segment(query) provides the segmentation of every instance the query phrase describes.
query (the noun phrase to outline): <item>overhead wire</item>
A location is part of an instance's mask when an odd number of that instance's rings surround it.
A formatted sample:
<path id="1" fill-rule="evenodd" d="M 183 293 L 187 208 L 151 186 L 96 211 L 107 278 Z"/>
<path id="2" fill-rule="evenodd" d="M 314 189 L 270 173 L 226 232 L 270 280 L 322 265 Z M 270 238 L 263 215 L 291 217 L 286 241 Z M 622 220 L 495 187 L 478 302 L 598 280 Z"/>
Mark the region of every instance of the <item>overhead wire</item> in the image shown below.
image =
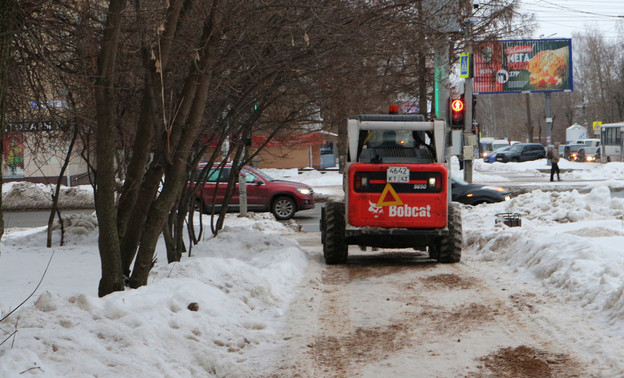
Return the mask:
<path id="1" fill-rule="evenodd" d="M 565 5 L 554 0 L 535 0 L 531 1 L 521 1 L 519 10 L 515 11 L 519 14 L 534 14 L 538 27 L 538 31 L 549 35 L 549 30 L 548 26 L 553 26 L 562 29 L 568 29 L 580 31 L 584 28 L 579 27 L 579 22 L 585 25 L 584 29 L 594 29 L 600 31 L 607 39 L 615 39 L 621 36 L 616 27 L 616 23 L 620 20 L 624 22 L 624 8 L 621 1 L 613 1 L 605 0 L 592 2 L 569 0 L 565 1 Z M 594 9 L 600 9 L 600 11 L 585 10 L 589 5 Z M 561 30 L 553 34 L 561 34 Z M 611 25 L 605 28 L 605 24 Z"/>

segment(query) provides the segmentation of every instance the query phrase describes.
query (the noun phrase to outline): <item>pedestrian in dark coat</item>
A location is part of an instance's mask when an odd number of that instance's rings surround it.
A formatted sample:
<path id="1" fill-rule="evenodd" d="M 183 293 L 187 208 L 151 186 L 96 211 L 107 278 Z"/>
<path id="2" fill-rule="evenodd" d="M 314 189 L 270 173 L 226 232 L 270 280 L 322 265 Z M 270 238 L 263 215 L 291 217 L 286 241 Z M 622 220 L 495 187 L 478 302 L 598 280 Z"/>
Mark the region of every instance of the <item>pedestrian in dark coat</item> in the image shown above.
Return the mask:
<path id="1" fill-rule="evenodd" d="M 549 158 L 551 162 L 551 166 L 550 181 L 554 181 L 554 176 L 556 172 L 558 182 L 559 181 L 561 181 L 560 176 L 560 170 L 558 164 L 560 158 L 558 150 L 559 144 L 560 143 L 556 143 L 554 147 L 549 150 Z"/>

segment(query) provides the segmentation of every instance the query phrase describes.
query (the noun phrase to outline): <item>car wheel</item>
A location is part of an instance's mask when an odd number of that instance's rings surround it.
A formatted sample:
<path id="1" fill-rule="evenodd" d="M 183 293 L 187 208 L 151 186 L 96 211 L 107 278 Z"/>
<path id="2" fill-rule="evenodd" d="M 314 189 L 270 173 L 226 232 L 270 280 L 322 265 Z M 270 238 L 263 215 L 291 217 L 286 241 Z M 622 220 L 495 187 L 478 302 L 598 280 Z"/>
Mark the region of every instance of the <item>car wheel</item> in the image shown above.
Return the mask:
<path id="1" fill-rule="evenodd" d="M 511 159 L 511 161 L 516 163 L 519 162 L 519 159 L 515 157 Z"/>
<path id="2" fill-rule="evenodd" d="M 348 254 L 348 245 L 345 238 L 345 204 L 341 202 L 328 202 L 325 207 L 324 220 L 321 224 L 324 228 L 322 232 L 323 249 L 323 253 L 326 264 L 330 265 L 337 264 L 342 264 L 347 262 Z"/>
<path id="3" fill-rule="evenodd" d="M 440 240 L 434 251 L 437 261 L 443 263 L 457 263 L 461 260 L 462 244 L 463 237 L 462 234 L 461 209 L 457 204 L 450 204 L 449 209 L 448 224 L 449 234 Z"/>
<path id="4" fill-rule="evenodd" d="M 287 220 L 293 217 L 296 211 L 296 206 L 295 202 L 291 197 L 282 196 L 277 198 L 273 201 L 271 210 L 277 220 Z"/>
<path id="5" fill-rule="evenodd" d="M 198 198 L 196 198 L 193 205 L 193 210 L 201 214 L 205 214 L 206 212 L 206 208 L 204 205 L 202 200 Z"/>

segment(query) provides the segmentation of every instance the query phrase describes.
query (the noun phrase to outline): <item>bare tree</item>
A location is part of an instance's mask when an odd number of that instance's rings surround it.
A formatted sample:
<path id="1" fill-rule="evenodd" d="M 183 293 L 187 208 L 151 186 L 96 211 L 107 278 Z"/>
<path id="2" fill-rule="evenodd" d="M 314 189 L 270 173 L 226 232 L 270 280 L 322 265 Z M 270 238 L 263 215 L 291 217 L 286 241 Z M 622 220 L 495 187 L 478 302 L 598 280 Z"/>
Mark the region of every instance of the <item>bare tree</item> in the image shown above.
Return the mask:
<path id="1" fill-rule="evenodd" d="M 423 65 L 414 65 L 427 49 L 413 47 L 411 33 L 430 24 L 417 23 L 418 9 L 410 2 L 365 2 L 313 1 L 242 2 L 174 0 L 162 8 L 138 1 L 130 5 L 122 17 L 123 1 L 111 1 L 102 40 L 96 86 L 98 117 L 96 184 L 96 207 L 100 224 L 100 244 L 102 260 L 110 259 L 103 268 L 100 296 L 119 289 L 120 276 L 125 275 L 131 287 L 143 286 L 154 263 L 154 250 L 159 236 L 165 230 L 171 248 L 170 259 L 178 259 L 184 247 L 180 244 L 179 215 L 176 230 L 171 228 L 172 211 L 185 212 L 190 196 L 183 196 L 188 175 L 201 155 L 192 151 L 202 151 L 200 140 L 223 141 L 226 136 L 232 141 L 231 158 L 234 162 L 232 180 L 237 172 L 254 155 L 244 149 L 242 142 L 252 133 L 261 133 L 272 138 L 318 120 L 341 127 L 346 116 L 365 109 L 380 111 L 391 100 L 422 92 Z M 115 147 L 112 136 L 133 146 L 115 215 L 113 158 Z M 211 231 L 216 232 L 222 227 L 223 211 Z M 235 186 L 233 181 L 228 186 L 230 193 Z M 122 95 L 128 101 L 118 102 Z M 138 56 L 129 51 L 142 51 Z"/>
<path id="2" fill-rule="evenodd" d="M 166 237 L 169 261 L 178 261 L 186 248 L 181 232 L 188 209 L 192 207 L 193 191 L 186 190 L 189 175 L 200 162 L 215 163 L 231 159 L 234 174 L 227 190 L 234 190 L 237 171 L 260 151 L 246 148 L 244 141 L 252 135 L 265 135 L 268 141 L 296 132 L 308 132 L 311 124 L 323 123 L 329 130 L 342 131 L 345 117 L 365 111 L 382 112 L 390 102 L 418 98 L 421 111 L 426 111 L 432 94 L 432 46 L 443 41 L 452 50 L 451 59 L 461 46 L 461 36 L 440 33 L 432 15 L 424 13 L 420 2 L 390 1 L 283 0 L 275 1 L 172 0 L 165 2 L 109 0 L 103 13 L 100 0 L 59 0 L 43 6 L 33 15 L 32 54 L 24 49 L 21 57 L 44 67 L 49 80 L 75 99 L 58 117 L 75 122 L 77 134 L 66 133 L 64 139 L 76 134 L 84 155 L 95 176 L 95 194 L 102 276 L 98 291 L 101 296 L 124 288 L 124 282 L 133 287 L 144 285 L 155 260 L 154 250 L 161 233 Z M 225 158 L 207 146 L 221 144 L 227 138 L 232 146 Z M 47 93 L 44 80 L 37 77 L 28 93 Z M 490 16 L 504 23 L 512 7 L 504 6 Z M 224 210 L 209 227 L 214 234 L 223 226 Z M 95 139 L 96 158 L 87 152 Z"/>
<path id="3" fill-rule="evenodd" d="M 4 146 L 3 140 L 4 130 L 6 126 L 6 97 L 8 86 L 8 78 L 11 49 L 13 43 L 12 39 L 15 29 L 15 23 L 17 12 L 17 0 L 3 1 L 0 5 L 0 146 Z M 2 206 L 2 197 L 0 194 L 0 238 L 4 232 L 4 224 Z M 3 156 L 3 148 L 0 147 L 0 156 Z M 2 180 L 2 172 L 0 169 L 0 183 Z"/>
<path id="4" fill-rule="evenodd" d="M 624 101 L 624 91 L 622 87 L 624 80 L 622 76 L 623 62 L 624 58 L 621 48 L 622 41 L 609 42 L 598 31 L 591 30 L 575 35 L 578 42 L 575 46 L 576 53 L 575 66 L 575 86 L 577 91 L 581 93 L 582 98 L 581 103 L 584 107 L 588 122 L 594 121 L 611 122 L 621 121 L 624 117 L 622 105 Z"/>

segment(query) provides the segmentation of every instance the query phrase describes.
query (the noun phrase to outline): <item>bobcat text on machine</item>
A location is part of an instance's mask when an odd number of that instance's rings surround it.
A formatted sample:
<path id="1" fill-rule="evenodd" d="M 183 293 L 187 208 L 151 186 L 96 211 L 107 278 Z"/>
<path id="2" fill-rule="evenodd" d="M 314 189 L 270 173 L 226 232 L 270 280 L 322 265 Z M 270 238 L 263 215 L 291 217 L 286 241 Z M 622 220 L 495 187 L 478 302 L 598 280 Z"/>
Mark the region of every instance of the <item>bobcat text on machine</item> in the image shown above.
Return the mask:
<path id="1" fill-rule="evenodd" d="M 428 250 L 430 258 L 445 263 L 455 263 L 461 260 L 462 238 L 461 213 L 456 204 L 450 201 L 449 171 L 445 161 L 446 126 L 443 120 L 426 121 L 423 115 L 380 114 L 376 115 L 362 115 L 348 121 L 348 149 L 343 181 L 345 202 L 329 202 L 322 208 L 320 225 L 324 256 L 327 264 L 347 263 L 349 245 L 354 245 L 384 248 L 412 248 L 418 250 Z"/>

